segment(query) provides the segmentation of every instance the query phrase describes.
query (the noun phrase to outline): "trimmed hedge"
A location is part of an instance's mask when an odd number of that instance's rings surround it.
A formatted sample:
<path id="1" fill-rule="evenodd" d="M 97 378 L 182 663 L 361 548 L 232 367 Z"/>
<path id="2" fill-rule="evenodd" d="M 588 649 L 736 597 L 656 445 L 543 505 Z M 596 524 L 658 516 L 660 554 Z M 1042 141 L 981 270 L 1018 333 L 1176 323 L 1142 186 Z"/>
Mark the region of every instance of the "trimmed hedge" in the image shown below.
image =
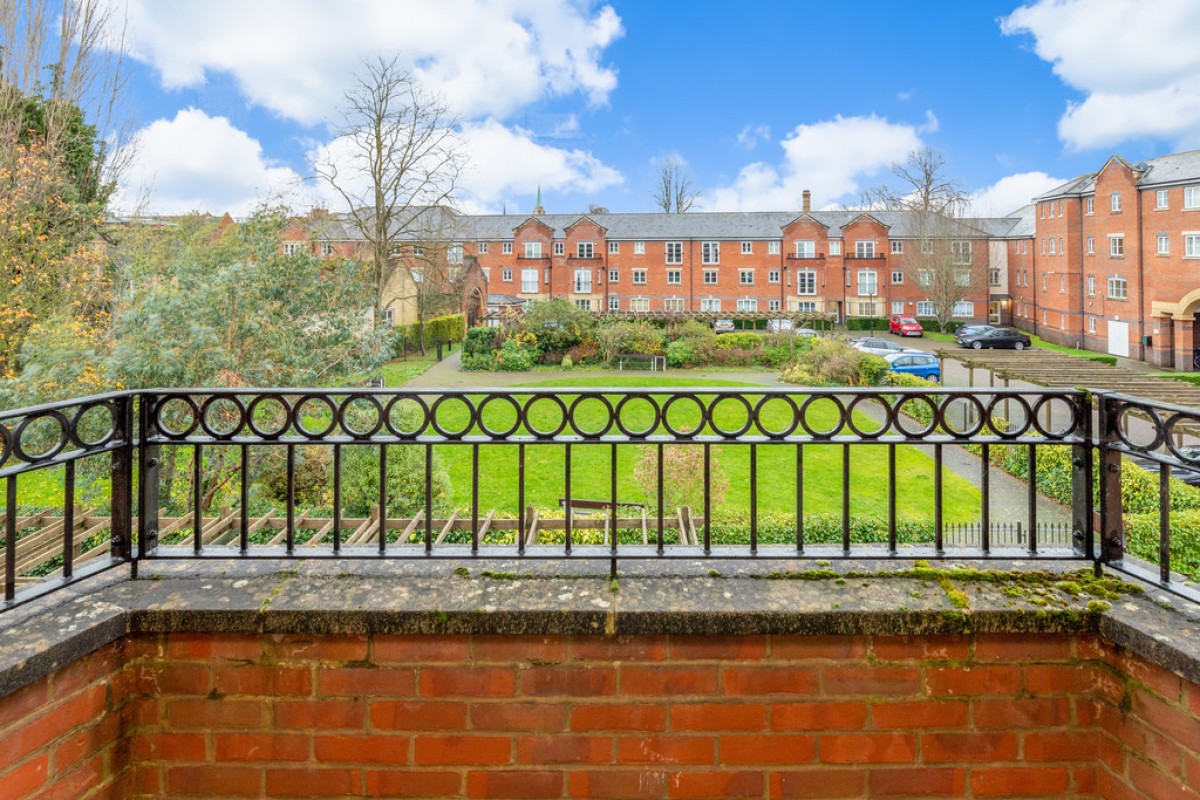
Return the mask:
<path id="1" fill-rule="evenodd" d="M 944 331 L 936 318 L 917 318 L 925 331 L 936 333 L 953 333 L 965 325 L 978 323 L 955 321 L 948 321 Z"/>
<path id="2" fill-rule="evenodd" d="M 464 341 L 467 333 L 466 318 L 464 314 L 455 314 L 430 318 L 424 323 L 425 344 L 432 345 L 439 341 L 446 342 L 457 342 Z M 393 339 L 393 349 L 398 357 L 408 349 L 419 348 L 420 325 L 417 323 L 394 326 L 392 333 Z"/>
<path id="3" fill-rule="evenodd" d="M 849 331 L 878 330 L 887 330 L 889 323 L 888 318 L 876 317 L 848 317 L 845 321 L 845 328 Z"/>

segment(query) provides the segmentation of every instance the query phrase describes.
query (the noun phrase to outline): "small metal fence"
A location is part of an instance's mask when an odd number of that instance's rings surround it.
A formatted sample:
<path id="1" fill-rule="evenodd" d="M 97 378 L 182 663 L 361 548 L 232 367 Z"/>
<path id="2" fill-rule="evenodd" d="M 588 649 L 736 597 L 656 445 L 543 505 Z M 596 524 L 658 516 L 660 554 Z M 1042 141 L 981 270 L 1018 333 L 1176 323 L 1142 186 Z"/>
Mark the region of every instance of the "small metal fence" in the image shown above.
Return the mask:
<path id="1" fill-rule="evenodd" d="M 765 388 L 643 389 L 386 390 L 359 389 L 145 390 L 83 398 L 0 414 L 0 477 L 6 480 L 4 530 L 6 608 L 119 565 L 157 560 L 219 558 L 604 559 L 614 574 L 625 559 L 928 558 L 1084 559 L 1152 579 L 1170 590 L 1193 596 L 1186 579 L 1195 542 L 1172 541 L 1175 507 L 1171 469 L 1200 469 L 1200 454 L 1185 444 L 1200 412 L 1121 396 L 1070 390 Z M 1123 454 L 1159 462 L 1156 541 L 1136 554 L 1152 568 L 1126 557 L 1121 475 Z M 1039 498 L 1057 491 L 1071 522 L 1039 520 Z"/>

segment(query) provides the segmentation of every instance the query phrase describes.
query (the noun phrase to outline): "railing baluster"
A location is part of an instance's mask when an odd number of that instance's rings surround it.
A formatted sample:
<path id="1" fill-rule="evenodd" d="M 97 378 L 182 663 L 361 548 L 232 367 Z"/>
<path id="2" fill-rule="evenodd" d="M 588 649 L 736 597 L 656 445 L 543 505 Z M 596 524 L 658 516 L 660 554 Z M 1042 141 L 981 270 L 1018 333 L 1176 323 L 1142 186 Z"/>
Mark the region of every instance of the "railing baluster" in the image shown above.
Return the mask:
<path id="1" fill-rule="evenodd" d="M 333 555 L 340 555 L 342 542 L 341 475 L 341 444 L 333 444 L 333 508 L 332 512 L 333 518 Z"/>
<path id="2" fill-rule="evenodd" d="M 896 490 L 896 444 L 888 444 L 888 550 L 890 555 L 895 556 L 897 552 Z"/>
<path id="3" fill-rule="evenodd" d="M 433 541 L 433 506 L 432 489 L 433 445 L 426 443 L 425 448 L 425 502 L 424 506 L 425 510 L 424 518 L 425 526 L 425 555 L 432 555 Z"/>
<path id="4" fill-rule="evenodd" d="M 378 551 L 381 556 L 387 553 L 387 520 L 388 516 L 387 505 L 388 498 L 387 473 L 387 444 L 381 444 L 379 462 L 379 494 Z M 427 482 L 430 476 L 427 469 Z"/>
<path id="5" fill-rule="evenodd" d="M 201 511 L 203 493 L 202 482 L 202 446 L 197 444 L 193 446 L 193 495 L 192 500 L 193 522 L 193 555 L 200 555 L 202 551 L 202 509 Z"/>
<path id="6" fill-rule="evenodd" d="M 803 555 L 804 551 L 804 474 L 804 444 L 796 444 L 796 490 L 795 497 L 796 519 L 795 536 L 797 554 Z"/>
<path id="7" fill-rule="evenodd" d="M 982 551 L 985 556 L 990 555 L 990 458 L 989 445 L 985 442 L 981 447 L 981 455 L 980 459 L 981 467 L 981 541 Z"/>
<path id="8" fill-rule="evenodd" d="M 1036 444 L 1028 444 L 1028 510 L 1029 542 L 1028 547 L 1030 555 L 1036 555 L 1038 550 L 1038 495 L 1036 478 L 1037 474 L 1037 465 Z"/>
<path id="9" fill-rule="evenodd" d="M 1170 508 L 1171 504 L 1169 483 L 1172 469 L 1171 464 L 1163 463 L 1160 467 L 1159 480 L 1159 533 L 1160 537 L 1159 548 L 1159 576 L 1161 584 L 1166 585 L 1170 583 L 1171 562 L 1170 547 L 1171 538 L 1170 517 Z"/>
<path id="10" fill-rule="evenodd" d="M 17 475 L 10 475 L 6 482 L 5 537 L 5 601 L 12 601 L 15 597 L 16 574 L 17 524 Z"/>
<path id="11" fill-rule="evenodd" d="M 565 447 L 564 461 L 565 465 L 565 511 L 564 524 L 565 534 L 564 541 L 566 554 L 570 556 L 572 548 L 572 471 L 572 451 L 571 444 L 567 443 Z"/>
<path id="12" fill-rule="evenodd" d="M 517 538 L 518 555 L 524 555 L 525 551 L 526 530 L 525 501 L 525 484 L 526 462 L 525 444 L 521 442 L 518 446 L 518 520 L 519 528 Z"/>
<path id="13" fill-rule="evenodd" d="M 707 443 L 703 444 L 704 465 L 704 550 L 706 555 L 711 554 L 711 445 Z"/>
<path id="14" fill-rule="evenodd" d="M 75 461 L 71 460 L 65 464 L 64 477 L 64 505 L 63 528 L 62 575 L 64 580 L 70 580 L 73 576 L 73 545 L 75 521 L 74 516 L 75 490 Z"/>
<path id="15" fill-rule="evenodd" d="M 618 552 L 618 506 L 617 471 L 617 461 L 618 455 L 617 446 L 614 442 L 610 447 L 610 550 L 611 554 L 610 569 L 610 577 L 615 578 Z"/>
<path id="16" fill-rule="evenodd" d="M 657 446 L 657 478 L 656 482 L 657 508 L 657 552 L 660 557 L 664 554 L 664 513 L 663 509 L 664 499 L 664 445 L 660 442 Z"/>
<path id="17" fill-rule="evenodd" d="M 286 449 L 286 553 L 289 557 L 294 555 L 295 543 L 295 445 L 287 444 Z"/>
<path id="18" fill-rule="evenodd" d="M 843 506 L 842 523 L 842 541 L 843 555 L 849 556 L 851 549 L 850 520 L 850 445 L 847 443 L 842 445 L 842 502 Z"/>
<path id="19" fill-rule="evenodd" d="M 480 451 L 478 443 L 472 445 L 472 529 L 471 552 L 474 557 L 478 555 L 480 541 L 479 540 L 479 459 Z"/>
<path id="20" fill-rule="evenodd" d="M 943 445 L 939 443 L 934 445 L 934 511 L 935 551 L 939 557 L 944 555 L 943 502 Z"/>
<path id="21" fill-rule="evenodd" d="M 757 555 L 758 536 L 757 521 L 757 444 L 749 444 L 750 472 L 750 552 L 752 556 Z"/>
<path id="22" fill-rule="evenodd" d="M 240 516 L 239 553 L 244 556 L 248 554 L 249 544 L 249 446 L 244 444 L 240 446 Z"/>

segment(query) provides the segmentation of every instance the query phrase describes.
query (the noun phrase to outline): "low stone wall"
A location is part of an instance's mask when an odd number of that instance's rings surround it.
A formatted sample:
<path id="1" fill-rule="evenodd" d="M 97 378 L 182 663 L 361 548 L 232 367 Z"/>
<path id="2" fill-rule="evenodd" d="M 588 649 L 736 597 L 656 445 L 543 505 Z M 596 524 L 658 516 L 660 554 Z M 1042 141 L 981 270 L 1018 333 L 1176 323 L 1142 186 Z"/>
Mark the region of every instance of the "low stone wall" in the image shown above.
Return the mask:
<path id="1" fill-rule="evenodd" d="M 447 578 L 441 597 L 429 597 L 429 587 L 328 576 L 328 584 L 288 576 L 128 582 L 46 617 L 33 614 L 4 631 L 17 654 L 35 646 L 22 636 L 47 621 L 82 635 L 80 605 L 124 602 L 126 630 L 59 665 L 46 660 L 31 681 L 30 659 L 9 662 L 0 679 L 6 692 L 20 676 L 26 683 L 0 700 L 0 798 L 187 797 L 957 797 L 1200 798 L 1200 693 L 1194 664 L 1150 618 L 1162 620 L 1188 643 L 1194 619 L 1136 596 L 1102 614 L 1079 614 L 1056 601 L 1027 612 L 1000 584 L 964 585 L 972 607 L 964 611 L 929 580 L 834 580 L 632 579 L 620 587 L 625 617 L 605 581 L 582 579 Z M 314 603 L 339 582 L 347 608 L 301 613 L 286 594 Z M 371 591 L 377 609 L 367 613 L 354 588 Z M 469 602 L 456 612 L 447 609 L 465 589 Z M 720 610 L 717 598 L 737 594 L 744 598 Z M 1147 614 L 1141 634 L 1130 625 L 1135 614 Z M 111 632 L 113 617 L 92 615 Z M 1009 611 L 988 610 L 991 595 Z M 582 611 L 604 603 L 603 616 Z"/>

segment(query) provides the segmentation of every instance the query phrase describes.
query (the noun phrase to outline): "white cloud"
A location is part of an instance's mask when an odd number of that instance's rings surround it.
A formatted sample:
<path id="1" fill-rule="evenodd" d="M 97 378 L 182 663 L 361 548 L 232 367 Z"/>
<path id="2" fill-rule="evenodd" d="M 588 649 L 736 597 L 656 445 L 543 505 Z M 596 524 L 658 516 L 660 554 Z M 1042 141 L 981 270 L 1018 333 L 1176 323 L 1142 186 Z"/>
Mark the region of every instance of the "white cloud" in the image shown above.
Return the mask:
<path id="1" fill-rule="evenodd" d="M 830 205 L 841 199 L 851 199 L 864 187 L 862 182 L 906 158 L 909 153 L 921 145 L 918 127 L 892 123 L 876 115 L 849 117 L 838 116 L 831 120 L 797 126 L 781 143 L 784 153 L 783 161 L 778 166 L 756 161 L 743 168 L 731 185 L 706 192 L 703 199 L 704 210 L 781 210 L 799 208 L 803 189 L 811 189 L 816 206 Z"/>
<path id="2" fill-rule="evenodd" d="M 757 125 L 747 124 L 736 137 L 737 144 L 748 150 L 753 150 L 760 141 L 764 142 L 769 140 L 771 135 L 770 126 L 765 124 L 761 124 Z"/>
<path id="3" fill-rule="evenodd" d="M 621 173 L 586 151 L 549 146 L 538 142 L 530 132 L 519 127 L 507 127 L 493 118 L 465 125 L 460 133 L 463 150 L 467 156 L 467 165 L 458 182 L 458 198 L 463 209 L 475 214 L 498 210 L 505 198 L 517 195 L 531 195 L 539 189 L 558 193 L 592 194 L 625 181 Z M 342 139 L 334 139 L 310 155 L 315 161 L 339 164 L 343 175 L 352 174 L 350 152 Z M 324 204 L 339 211 L 344 204 L 342 198 L 325 185 L 317 184 L 312 189 Z M 365 183 L 350 187 L 361 194 L 366 187 Z"/>
<path id="4" fill-rule="evenodd" d="M 136 154 L 112 203 L 112 207 L 126 213 L 141 209 L 147 213 L 176 214 L 194 210 L 245 215 L 260 201 L 275 198 L 296 203 L 304 194 L 300 187 L 300 176 L 289 168 L 274 164 L 264 158 L 261 144 L 234 126 L 225 117 L 210 117 L 204 111 L 189 108 L 179 111 L 172 120 L 159 119 L 140 131 L 134 144 Z"/>
<path id="5" fill-rule="evenodd" d="M 591 104 L 604 104 L 617 82 L 616 71 L 600 62 L 605 48 L 623 34 L 620 18 L 609 5 L 592 11 L 587 4 L 562 0 L 340 0 L 334 7 L 322 0 L 172 0 L 128 0 L 134 57 L 156 68 L 167 89 L 201 86 L 210 70 L 229 73 L 251 102 L 308 125 L 330 118 L 362 57 L 401 55 L 431 89 L 440 93 L 465 117 L 504 116 L 538 99 L 582 93 Z"/>
<path id="6" fill-rule="evenodd" d="M 1070 102 L 1059 124 L 1059 137 L 1072 149 L 1108 147 L 1133 138 L 1154 136 L 1182 146 L 1200 145 L 1200 46 L 1200 3 L 1189 0 L 1035 0 L 1000 21 L 1004 34 L 1032 34 L 1037 55 L 1052 64 L 1055 75 L 1087 96 L 1081 103 Z"/>
<path id="7" fill-rule="evenodd" d="M 1006 176 L 990 186 L 969 195 L 970 214 L 981 216 L 1004 216 L 1031 202 L 1033 198 L 1065 182 L 1066 179 L 1057 178 L 1040 171 L 1033 171 Z"/>
<path id="8" fill-rule="evenodd" d="M 940 128 L 940 122 L 932 110 L 927 109 L 925 113 L 926 119 L 925 123 L 917 129 L 920 134 L 929 134 L 938 132 Z"/>

